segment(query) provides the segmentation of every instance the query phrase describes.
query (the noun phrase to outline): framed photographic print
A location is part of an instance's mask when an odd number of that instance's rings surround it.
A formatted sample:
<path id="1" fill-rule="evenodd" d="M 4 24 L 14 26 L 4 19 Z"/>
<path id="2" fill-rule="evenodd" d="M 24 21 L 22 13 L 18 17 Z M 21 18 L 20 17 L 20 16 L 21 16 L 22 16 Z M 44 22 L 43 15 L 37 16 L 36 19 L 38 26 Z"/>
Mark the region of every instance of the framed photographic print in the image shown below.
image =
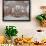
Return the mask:
<path id="1" fill-rule="evenodd" d="M 3 0 L 3 21 L 30 21 L 30 0 Z"/>

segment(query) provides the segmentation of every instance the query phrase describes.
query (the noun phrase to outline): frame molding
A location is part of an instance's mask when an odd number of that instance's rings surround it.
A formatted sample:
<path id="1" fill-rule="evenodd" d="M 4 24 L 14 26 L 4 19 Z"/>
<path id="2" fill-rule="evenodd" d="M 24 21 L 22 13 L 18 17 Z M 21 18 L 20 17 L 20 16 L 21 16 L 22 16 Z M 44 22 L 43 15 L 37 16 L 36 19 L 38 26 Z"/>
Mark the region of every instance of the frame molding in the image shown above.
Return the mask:
<path id="1" fill-rule="evenodd" d="M 29 1 L 29 20 L 4 20 L 4 0 L 3 0 L 2 11 L 3 11 L 2 16 L 2 21 L 31 21 L 31 1 L 29 0 L 19 0 L 20 1 Z M 16 1 L 18 1 L 16 0 L 14 0 Z"/>

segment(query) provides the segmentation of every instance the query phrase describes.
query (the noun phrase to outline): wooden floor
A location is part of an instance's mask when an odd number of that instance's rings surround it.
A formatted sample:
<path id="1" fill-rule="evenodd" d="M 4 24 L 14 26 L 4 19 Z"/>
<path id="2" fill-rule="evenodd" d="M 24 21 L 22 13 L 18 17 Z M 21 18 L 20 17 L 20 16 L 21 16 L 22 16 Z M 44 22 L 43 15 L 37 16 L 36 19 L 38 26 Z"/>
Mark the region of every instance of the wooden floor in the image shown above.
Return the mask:
<path id="1" fill-rule="evenodd" d="M 17 46 L 46 46 L 46 44 L 39 45 L 29 44 L 31 45 L 27 44 L 22 44 L 24 45 L 14 45 Z"/>

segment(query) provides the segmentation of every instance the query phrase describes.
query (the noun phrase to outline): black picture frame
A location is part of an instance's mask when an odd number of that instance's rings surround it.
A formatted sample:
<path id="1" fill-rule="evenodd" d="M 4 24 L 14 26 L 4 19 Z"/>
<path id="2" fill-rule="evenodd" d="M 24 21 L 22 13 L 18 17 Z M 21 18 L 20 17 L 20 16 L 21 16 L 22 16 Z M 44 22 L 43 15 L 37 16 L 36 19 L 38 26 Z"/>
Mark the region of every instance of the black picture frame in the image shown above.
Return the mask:
<path id="1" fill-rule="evenodd" d="M 3 13 L 2 18 L 3 16 L 2 20 L 5 21 L 31 21 L 31 13 L 30 15 L 31 9 L 31 1 L 29 0 L 19 0 L 20 1 L 29 1 L 29 20 L 4 20 L 4 0 L 3 1 L 3 6 L 2 4 L 3 10 L 2 8 L 3 12 L 2 15 Z M 18 1 L 18 0 L 14 0 L 14 1 Z M 10 1 L 12 0 L 7 0 Z"/>

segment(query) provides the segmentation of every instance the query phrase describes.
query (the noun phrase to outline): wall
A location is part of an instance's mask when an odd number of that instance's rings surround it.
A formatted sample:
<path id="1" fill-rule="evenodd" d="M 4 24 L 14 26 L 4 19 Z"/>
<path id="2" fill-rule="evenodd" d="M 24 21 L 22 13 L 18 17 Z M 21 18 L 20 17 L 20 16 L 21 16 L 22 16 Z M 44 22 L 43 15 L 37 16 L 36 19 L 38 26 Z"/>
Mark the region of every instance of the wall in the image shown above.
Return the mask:
<path id="1" fill-rule="evenodd" d="M 15 22 L 17 21 L 13 22 L 6 22 L 2 21 L 2 0 L 0 0 L 0 34 L 4 34 L 4 30 L 6 25 L 13 25 L 17 27 L 18 31 L 19 31 L 18 36 L 21 36 L 23 34 L 25 36 L 31 36 L 31 34 L 35 34 L 36 33 L 36 29 L 41 29 L 46 30 L 46 28 L 43 28 L 39 26 L 35 18 L 36 15 L 41 13 L 40 8 L 40 6 L 45 5 L 46 5 L 46 0 L 31 0 L 31 21 L 29 22 Z"/>

